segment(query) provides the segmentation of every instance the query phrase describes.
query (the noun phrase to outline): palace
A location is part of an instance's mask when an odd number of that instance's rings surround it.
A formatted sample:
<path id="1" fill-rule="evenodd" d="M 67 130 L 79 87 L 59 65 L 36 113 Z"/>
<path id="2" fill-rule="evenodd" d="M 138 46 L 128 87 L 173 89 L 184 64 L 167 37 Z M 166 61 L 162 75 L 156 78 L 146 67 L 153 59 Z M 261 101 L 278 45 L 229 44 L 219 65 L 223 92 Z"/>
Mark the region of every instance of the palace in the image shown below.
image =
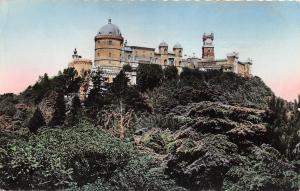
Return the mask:
<path id="1" fill-rule="evenodd" d="M 91 60 L 82 58 L 77 53 L 76 48 L 73 55 L 73 60 L 69 63 L 69 67 L 74 67 L 77 71 L 79 75 L 83 75 L 85 73 L 98 67 L 100 67 L 103 71 L 106 82 L 112 82 L 112 79 L 117 75 L 124 65 L 130 65 L 134 71 L 128 73 L 131 84 L 136 84 L 136 74 L 135 70 L 139 64 L 158 64 L 163 67 L 170 66 L 177 66 L 179 73 L 185 67 L 191 68 L 203 71 L 214 70 L 221 70 L 225 72 L 233 72 L 244 77 L 251 77 L 251 68 L 252 62 L 250 59 L 244 62 L 238 60 L 238 53 L 234 52 L 227 54 L 227 57 L 223 59 L 216 59 L 214 49 L 214 33 L 206 34 L 205 32 L 202 37 L 203 42 L 202 49 L 202 57 L 194 57 L 183 58 L 183 48 L 181 44 L 176 43 L 171 50 L 168 44 L 163 40 L 158 46 L 158 51 L 151 47 L 129 46 L 123 36 L 120 30 L 116 25 L 111 23 L 111 19 L 109 19 L 107 24 L 102 27 L 96 35 L 94 39 L 95 41 L 95 48 L 94 65 Z"/>

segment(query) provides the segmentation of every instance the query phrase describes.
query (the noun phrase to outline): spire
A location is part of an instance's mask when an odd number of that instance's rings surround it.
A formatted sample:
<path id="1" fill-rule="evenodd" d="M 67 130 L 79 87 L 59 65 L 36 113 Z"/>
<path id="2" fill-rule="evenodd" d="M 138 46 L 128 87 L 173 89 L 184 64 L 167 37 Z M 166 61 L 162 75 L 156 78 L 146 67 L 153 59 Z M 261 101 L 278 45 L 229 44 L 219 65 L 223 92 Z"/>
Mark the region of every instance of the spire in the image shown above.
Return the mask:
<path id="1" fill-rule="evenodd" d="M 113 19 L 109 18 L 108 20 L 108 24 L 111 24 L 111 20 Z"/>
<path id="2" fill-rule="evenodd" d="M 72 58 L 74 58 L 72 59 L 78 58 L 77 51 L 76 47 L 73 52 Z"/>

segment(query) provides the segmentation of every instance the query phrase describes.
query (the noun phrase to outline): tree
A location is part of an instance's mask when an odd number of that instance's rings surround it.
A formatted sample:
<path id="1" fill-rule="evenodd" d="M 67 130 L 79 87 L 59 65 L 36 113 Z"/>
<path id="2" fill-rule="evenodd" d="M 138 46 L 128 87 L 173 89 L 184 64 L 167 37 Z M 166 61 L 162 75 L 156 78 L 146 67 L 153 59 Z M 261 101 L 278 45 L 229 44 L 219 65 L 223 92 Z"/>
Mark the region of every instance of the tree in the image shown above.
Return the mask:
<path id="1" fill-rule="evenodd" d="M 163 71 L 164 73 L 164 78 L 168 80 L 175 79 L 179 78 L 178 77 L 178 71 L 176 66 L 168 66 L 166 67 L 165 67 Z"/>
<path id="2" fill-rule="evenodd" d="M 43 117 L 41 111 L 37 108 L 34 113 L 31 119 L 29 120 L 28 127 L 30 131 L 30 132 L 35 133 L 36 133 L 39 128 L 44 125 L 45 125 L 45 122 Z"/>
<path id="3" fill-rule="evenodd" d="M 111 86 L 111 91 L 118 101 L 119 105 L 120 117 L 120 138 L 122 138 L 122 140 L 125 136 L 125 129 L 123 123 L 123 109 L 124 111 L 123 105 L 123 101 L 125 97 L 128 90 L 128 88 L 129 78 L 128 78 L 123 70 L 121 70 L 117 76 L 113 79 L 113 82 Z"/>
<path id="4" fill-rule="evenodd" d="M 163 76 L 163 71 L 161 66 L 156 64 L 139 64 L 139 66 L 137 68 L 137 85 L 142 92 L 146 91 L 147 90 L 151 90 L 159 85 Z"/>
<path id="5" fill-rule="evenodd" d="M 125 72 L 132 72 L 132 67 L 128 64 L 126 64 L 124 65 L 122 70 Z"/>
<path id="6" fill-rule="evenodd" d="M 54 77 L 52 85 L 54 90 L 58 91 L 62 91 L 65 93 L 73 93 L 78 92 L 82 81 L 82 79 L 79 75 L 78 77 L 77 71 L 73 68 L 66 68 L 56 76 Z"/>
<path id="7" fill-rule="evenodd" d="M 35 103 L 39 103 L 51 90 L 51 81 L 48 76 L 46 72 L 44 75 L 39 77 L 39 79 L 32 87 L 28 87 L 24 92 L 23 95 L 26 99 L 30 99 L 31 100 Z"/>
<path id="8" fill-rule="evenodd" d="M 125 98 L 124 103 L 126 104 L 127 108 L 127 110 L 133 110 L 136 112 L 142 112 L 146 111 L 150 112 L 152 111 L 151 107 L 147 104 L 145 100 L 146 100 L 141 94 L 138 90 L 136 86 L 133 86 L 128 88 L 126 97 Z"/>
<path id="9" fill-rule="evenodd" d="M 55 113 L 53 114 L 53 118 L 49 124 L 51 126 L 62 125 L 64 123 L 66 114 L 66 106 L 64 98 L 64 96 L 63 92 L 54 92 L 56 93 L 52 95 L 56 95 L 55 104 Z"/>
<path id="10" fill-rule="evenodd" d="M 96 113 L 103 107 L 105 103 L 104 96 L 104 82 L 102 74 L 102 71 L 99 67 L 97 70 L 92 72 L 91 74 L 92 88 L 88 94 L 88 96 L 85 102 L 85 106 L 87 107 L 89 112 L 91 115 L 91 117 L 95 117 Z"/>
<path id="11" fill-rule="evenodd" d="M 111 91 L 115 96 L 118 99 L 123 99 L 125 96 L 128 89 L 129 78 L 128 78 L 123 70 L 121 70 L 117 76 L 113 79 L 113 83 L 111 85 Z"/>

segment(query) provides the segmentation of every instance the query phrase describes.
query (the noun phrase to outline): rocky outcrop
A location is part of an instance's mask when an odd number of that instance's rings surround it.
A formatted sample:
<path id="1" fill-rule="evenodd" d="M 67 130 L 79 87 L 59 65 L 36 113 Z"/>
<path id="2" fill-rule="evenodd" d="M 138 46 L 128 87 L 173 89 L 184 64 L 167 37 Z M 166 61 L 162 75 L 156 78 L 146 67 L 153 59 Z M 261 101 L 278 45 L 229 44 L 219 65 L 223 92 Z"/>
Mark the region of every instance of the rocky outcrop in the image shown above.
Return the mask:
<path id="1" fill-rule="evenodd" d="M 38 107 L 41 112 L 47 126 L 53 126 L 62 124 L 64 120 L 65 114 L 65 109 L 64 96 L 61 94 L 54 91 L 53 91 L 38 104 Z"/>

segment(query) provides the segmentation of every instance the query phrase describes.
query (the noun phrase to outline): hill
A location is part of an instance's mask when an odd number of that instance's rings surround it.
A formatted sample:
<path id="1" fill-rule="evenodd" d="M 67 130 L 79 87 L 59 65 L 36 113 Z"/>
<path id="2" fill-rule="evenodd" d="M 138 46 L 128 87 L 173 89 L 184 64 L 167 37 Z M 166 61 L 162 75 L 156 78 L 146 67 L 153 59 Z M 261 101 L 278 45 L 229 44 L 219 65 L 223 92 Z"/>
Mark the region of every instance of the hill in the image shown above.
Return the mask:
<path id="1" fill-rule="evenodd" d="M 34 85 L 29 87 L 20 95 L 6 94 L 0 96 L 0 178 L 0 189 L 60 189 L 83 190 L 299 190 L 300 154 L 299 134 L 300 126 L 299 101 L 289 103 L 275 96 L 259 77 L 245 79 L 234 74 L 216 71 L 204 72 L 186 69 L 178 76 L 176 69 L 171 67 L 163 70 L 159 67 L 145 65 L 138 68 L 137 86 L 128 86 L 128 79 L 123 71 L 115 78 L 112 84 L 105 84 L 100 70 L 90 75 L 94 85 L 85 101 L 81 102 L 76 93 L 85 79 L 77 76 L 73 69 L 67 69 L 50 79 L 46 74 Z"/>

